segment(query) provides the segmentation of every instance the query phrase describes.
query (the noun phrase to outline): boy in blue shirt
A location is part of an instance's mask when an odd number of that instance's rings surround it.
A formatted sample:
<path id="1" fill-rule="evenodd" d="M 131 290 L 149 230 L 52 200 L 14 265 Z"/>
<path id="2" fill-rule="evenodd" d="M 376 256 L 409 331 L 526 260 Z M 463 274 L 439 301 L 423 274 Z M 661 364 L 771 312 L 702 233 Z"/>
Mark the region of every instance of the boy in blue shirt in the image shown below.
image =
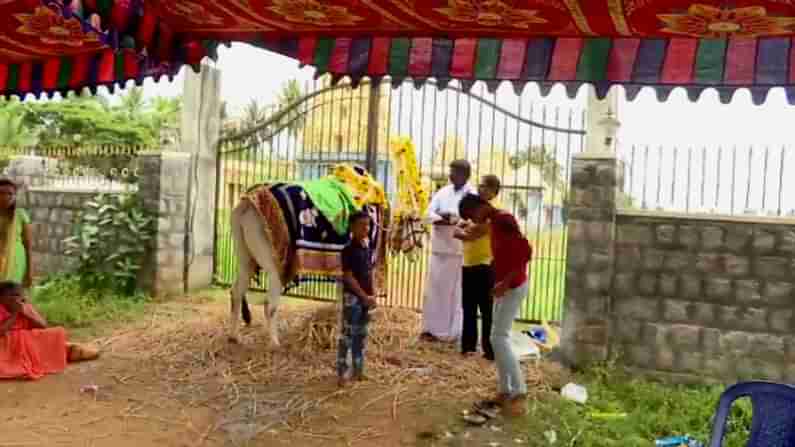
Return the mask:
<path id="1" fill-rule="evenodd" d="M 376 306 L 374 295 L 372 272 L 372 252 L 368 243 L 371 222 L 368 214 L 363 211 L 352 214 L 349 220 L 351 235 L 351 241 L 342 251 L 343 284 L 342 321 L 338 346 L 337 367 L 339 385 L 344 386 L 346 381 L 345 377 L 348 368 L 347 361 L 347 354 L 351 350 L 353 373 L 351 377 L 355 380 L 363 380 L 363 357 L 367 333 L 367 327 L 369 320 L 369 311 Z"/>

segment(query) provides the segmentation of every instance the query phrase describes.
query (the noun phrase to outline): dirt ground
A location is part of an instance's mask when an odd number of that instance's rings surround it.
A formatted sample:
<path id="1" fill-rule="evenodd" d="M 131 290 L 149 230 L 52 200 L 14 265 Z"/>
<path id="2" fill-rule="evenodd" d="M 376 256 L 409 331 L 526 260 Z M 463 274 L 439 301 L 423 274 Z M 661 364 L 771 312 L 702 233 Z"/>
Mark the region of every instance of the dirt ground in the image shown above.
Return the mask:
<path id="1" fill-rule="evenodd" d="M 265 356 L 268 348 L 250 339 L 237 346 L 221 340 L 228 304 L 191 299 L 156 305 L 146 317 L 134 323 L 102 329 L 100 338 L 91 340 L 102 348 L 103 356 L 99 361 L 70 366 L 65 373 L 33 382 L 0 382 L 0 447 L 35 446 L 156 446 L 160 447 L 213 446 L 406 446 L 481 445 L 485 446 L 536 445 L 519 432 L 499 421 L 476 430 L 460 422 L 460 411 L 470 403 L 453 399 L 424 398 L 428 381 L 394 391 L 380 383 L 363 382 L 340 391 L 336 386 L 332 352 L 322 354 L 330 368 L 315 374 L 309 383 L 297 383 L 292 377 L 304 373 L 301 358 L 285 349 Z M 266 363 L 279 372 L 264 382 L 252 369 Z M 196 347 L 207 345 L 201 337 L 216 337 L 211 349 L 191 349 L 191 336 Z M 187 344 L 164 340 L 177 332 L 189 338 Z M 290 359 L 283 368 L 272 363 L 281 357 Z M 264 332 L 264 327 L 255 324 L 248 332 Z M 404 401 L 397 398 L 404 395 L 420 396 Z M 232 379 L 229 365 L 237 365 Z M 492 367 L 485 362 L 474 368 Z M 456 356 L 453 346 L 449 356 Z"/>

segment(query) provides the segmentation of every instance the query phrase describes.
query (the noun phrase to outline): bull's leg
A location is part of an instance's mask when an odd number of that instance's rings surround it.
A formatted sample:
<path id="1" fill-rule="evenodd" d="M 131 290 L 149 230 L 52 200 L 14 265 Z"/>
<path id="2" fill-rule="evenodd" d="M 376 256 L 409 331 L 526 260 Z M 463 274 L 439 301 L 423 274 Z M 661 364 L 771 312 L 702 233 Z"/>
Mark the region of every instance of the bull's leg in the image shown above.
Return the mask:
<path id="1" fill-rule="evenodd" d="M 245 214 L 244 214 L 241 227 L 245 243 L 251 255 L 268 276 L 269 284 L 269 297 L 266 305 L 265 314 L 269 326 L 271 342 L 274 347 L 278 347 L 280 343 L 278 336 L 278 325 L 277 313 L 283 287 L 281 283 L 276 262 L 273 257 L 270 244 L 262 230 L 260 218 L 253 211 Z"/>
<path id="2" fill-rule="evenodd" d="M 245 206 L 238 206 L 233 212 L 231 219 L 232 234 L 236 249 L 238 261 L 238 274 L 231 290 L 230 330 L 229 341 L 235 343 L 239 342 L 239 318 L 241 314 L 241 304 L 245 298 L 253 271 L 253 258 L 244 238 L 242 229 Z"/>

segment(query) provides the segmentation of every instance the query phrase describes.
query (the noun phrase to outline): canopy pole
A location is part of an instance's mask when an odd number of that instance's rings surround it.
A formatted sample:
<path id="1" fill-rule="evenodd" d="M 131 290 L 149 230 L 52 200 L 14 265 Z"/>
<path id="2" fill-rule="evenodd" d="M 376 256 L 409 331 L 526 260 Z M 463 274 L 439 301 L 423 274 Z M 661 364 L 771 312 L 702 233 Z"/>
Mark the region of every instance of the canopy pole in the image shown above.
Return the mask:
<path id="1" fill-rule="evenodd" d="M 377 177 L 378 140 L 380 103 L 381 95 L 380 80 L 371 80 L 368 108 L 367 145 L 367 150 L 366 154 L 365 167 L 370 174 L 375 178 Z"/>

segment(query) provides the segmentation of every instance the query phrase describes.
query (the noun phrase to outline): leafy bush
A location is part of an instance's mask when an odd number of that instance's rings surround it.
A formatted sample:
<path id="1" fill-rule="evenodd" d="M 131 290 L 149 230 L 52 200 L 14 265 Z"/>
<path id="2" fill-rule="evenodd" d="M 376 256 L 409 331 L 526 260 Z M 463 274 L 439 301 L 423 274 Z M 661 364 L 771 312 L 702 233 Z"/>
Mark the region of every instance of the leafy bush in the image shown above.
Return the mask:
<path id="1" fill-rule="evenodd" d="M 66 254 L 74 257 L 76 264 L 75 272 L 83 289 L 105 290 L 128 296 L 136 293 L 138 273 L 141 269 L 149 244 L 155 233 L 155 215 L 145 210 L 138 195 L 127 193 L 113 195 L 99 194 L 87 203 L 85 209 L 79 214 L 74 236 L 66 239 Z"/>
<path id="2" fill-rule="evenodd" d="M 47 280 L 33 289 L 31 299 L 34 304 L 47 319 L 51 325 L 73 328 L 87 328 L 100 321 L 119 320 L 129 317 L 144 309 L 147 299 L 144 295 L 121 296 L 108 291 L 94 290 L 87 290 L 82 286 L 80 278 L 75 275 L 54 277 Z"/>

